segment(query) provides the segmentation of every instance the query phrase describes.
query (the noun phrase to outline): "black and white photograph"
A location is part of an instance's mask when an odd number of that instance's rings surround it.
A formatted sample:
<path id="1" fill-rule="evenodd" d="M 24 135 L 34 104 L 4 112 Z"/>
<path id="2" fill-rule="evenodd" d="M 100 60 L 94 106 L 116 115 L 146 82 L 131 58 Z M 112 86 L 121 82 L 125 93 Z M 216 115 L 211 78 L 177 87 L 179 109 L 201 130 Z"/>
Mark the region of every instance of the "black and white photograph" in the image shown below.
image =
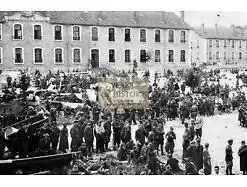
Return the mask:
<path id="1" fill-rule="evenodd" d="M 0 175 L 247 175 L 247 11 L 168 11 L 164 8 L 159 11 L 134 10 L 110 11 L 100 10 L 86 11 L 82 7 L 77 10 L 66 10 L 32 11 L 28 10 L 0 11 Z"/>

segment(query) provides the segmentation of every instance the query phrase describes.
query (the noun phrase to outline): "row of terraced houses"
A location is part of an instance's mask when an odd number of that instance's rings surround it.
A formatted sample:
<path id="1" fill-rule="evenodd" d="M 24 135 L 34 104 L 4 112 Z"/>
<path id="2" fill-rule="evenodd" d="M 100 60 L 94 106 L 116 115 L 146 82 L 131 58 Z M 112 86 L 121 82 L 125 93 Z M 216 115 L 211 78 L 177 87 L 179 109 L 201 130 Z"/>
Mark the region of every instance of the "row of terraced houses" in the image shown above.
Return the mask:
<path id="1" fill-rule="evenodd" d="M 151 68 L 161 72 L 165 69 L 179 69 L 201 64 L 222 64 L 226 65 L 231 64 L 247 64 L 247 39 L 243 28 L 231 28 L 234 32 L 229 31 L 225 28 L 206 29 L 204 26 L 194 29 L 184 21 L 184 12 L 181 12 L 181 17 L 169 12 L 139 12 L 135 11 L 131 12 L 109 12 L 105 11 L 91 12 L 79 11 L 71 12 L 67 11 L 63 12 L 32 12 L 0 12 L 0 69 L 29 69 L 32 71 L 38 69 L 42 71 L 62 69 L 65 71 L 71 71 L 74 69 L 84 70 L 90 68 L 105 68 L 113 71 L 124 70 L 132 70 L 135 62 L 139 68 L 147 69 Z"/>

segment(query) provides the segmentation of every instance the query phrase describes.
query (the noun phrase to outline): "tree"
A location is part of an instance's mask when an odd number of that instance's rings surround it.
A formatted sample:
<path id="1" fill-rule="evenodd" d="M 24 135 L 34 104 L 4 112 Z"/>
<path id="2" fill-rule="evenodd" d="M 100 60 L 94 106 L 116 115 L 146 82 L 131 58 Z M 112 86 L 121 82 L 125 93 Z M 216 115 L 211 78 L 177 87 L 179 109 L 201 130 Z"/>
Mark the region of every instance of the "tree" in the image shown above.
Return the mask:
<path id="1" fill-rule="evenodd" d="M 192 90 L 193 92 L 194 90 L 194 89 L 200 85 L 201 77 L 201 73 L 202 73 L 200 69 L 196 68 L 192 68 L 188 70 L 185 74 L 185 84 L 191 88 Z"/>

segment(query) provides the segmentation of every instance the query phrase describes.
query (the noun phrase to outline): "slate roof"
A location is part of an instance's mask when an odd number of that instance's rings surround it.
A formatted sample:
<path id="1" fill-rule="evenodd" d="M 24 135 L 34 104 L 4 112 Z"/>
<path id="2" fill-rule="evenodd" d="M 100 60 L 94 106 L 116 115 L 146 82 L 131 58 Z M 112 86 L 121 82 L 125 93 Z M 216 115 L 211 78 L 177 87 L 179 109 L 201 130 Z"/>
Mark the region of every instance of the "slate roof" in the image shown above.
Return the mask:
<path id="1" fill-rule="evenodd" d="M 237 26 L 228 28 L 220 26 L 216 28 L 205 28 L 203 29 L 202 27 L 198 28 L 195 29 L 196 33 L 205 38 L 210 39 L 228 39 L 243 40 L 247 40 L 247 29 L 244 27 Z M 204 33 L 203 31 L 204 29 Z"/>
<path id="2" fill-rule="evenodd" d="M 169 29 L 167 28 L 174 29 L 186 29 L 184 30 L 194 29 L 190 25 L 183 21 L 180 17 L 175 14 L 171 12 L 153 11 L 140 11 L 136 12 L 132 11 L 38 11 L 36 12 L 45 16 L 49 16 L 52 23 L 61 24 L 70 24 L 102 26 L 112 26 L 129 27 L 160 28 Z M 17 12 L 6 12 L 0 11 L 0 21 L 4 21 L 4 14 L 9 15 L 16 13 Z"/>

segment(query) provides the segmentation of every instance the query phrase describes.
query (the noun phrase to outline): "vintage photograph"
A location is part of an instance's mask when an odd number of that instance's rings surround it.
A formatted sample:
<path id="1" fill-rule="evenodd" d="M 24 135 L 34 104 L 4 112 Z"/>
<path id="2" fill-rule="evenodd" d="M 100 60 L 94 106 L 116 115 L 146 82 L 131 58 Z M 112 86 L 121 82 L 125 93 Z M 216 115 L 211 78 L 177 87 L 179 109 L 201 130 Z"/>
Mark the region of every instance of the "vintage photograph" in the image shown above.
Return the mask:
<path id="1" fill-rule="evenodd" d="M 247 12 L 201 11 L 143 11 L 138 11 L 0 11 L 0 175 L 247 175 L 247 30 Z"/>

